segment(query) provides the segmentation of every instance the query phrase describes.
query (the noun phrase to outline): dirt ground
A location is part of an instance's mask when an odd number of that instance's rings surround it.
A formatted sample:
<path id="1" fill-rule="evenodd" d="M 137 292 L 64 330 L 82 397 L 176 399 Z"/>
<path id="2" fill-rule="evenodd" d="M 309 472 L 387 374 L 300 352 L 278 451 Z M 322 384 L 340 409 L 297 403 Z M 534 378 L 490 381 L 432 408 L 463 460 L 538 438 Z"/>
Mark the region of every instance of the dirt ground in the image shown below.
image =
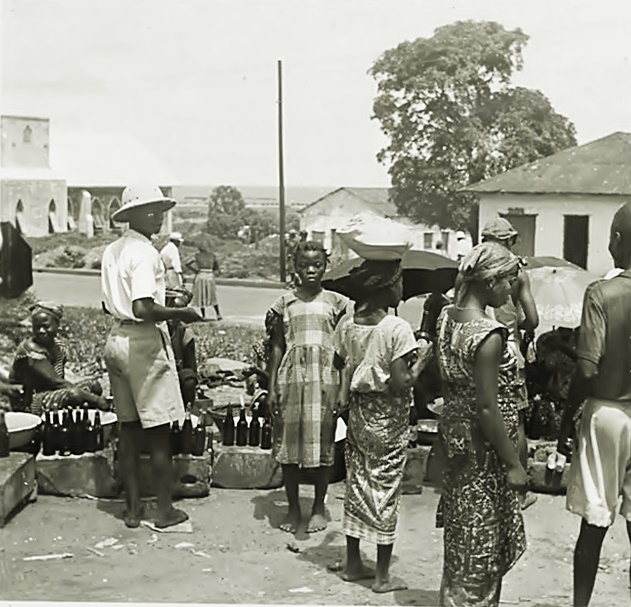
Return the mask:
<path id="1" fill-rule="evenodd" d="M 434 528 L 434 515 L 439 495 L 429 487 L 420 495 L 404 495 L 392 573 L 407 582 L 409 590 L 376 596 L 365 583 L 344 583 L 325 566 L 344 557 L 344 538 L 341 532 L 343 482 L 331 486 L 328 500 L 331 522 L 327 530 L 309 537 L 301 530 L 295 538 L 277 529 L 286 505 L 283 490 L 262 491 L 213 489 L 209 498 L 184 500 L 179 504 L 191 514 L 193 534 L 155 533 L 147 527 L 129 531 L 120 520 L 123 504 L 119 501 L 57 498 L 43 495 L 16 514 L 0 532 L 0 600 L 292 604 L 437 605 L 442 556 L 442 532 Z M 540 495 L 537 503 L 525 513 L 530 549 L 505 579 L 501 604 L 531 607 L 570 605 L 572 552 L 580 520 L 564 510 L 564 497 Z M 624 524 L 618 519 L 605 541 L 592 607 L 607 607 L 629 604 L 628 577 L 629 550 Z M 68 552 L 74 556 L 63 560 L 24 561 L 24 557 Z M 309 508 L 313 487 L 302 486 L 301 497 L 305 513 Z M 374 562 L 375 546 L 364 545 L 366 560 Z M 111 537 L 117 541 L 112 545 L 96 548 L 97 544 Z M 154 503 L 148 502 L 149 516 Z"/>

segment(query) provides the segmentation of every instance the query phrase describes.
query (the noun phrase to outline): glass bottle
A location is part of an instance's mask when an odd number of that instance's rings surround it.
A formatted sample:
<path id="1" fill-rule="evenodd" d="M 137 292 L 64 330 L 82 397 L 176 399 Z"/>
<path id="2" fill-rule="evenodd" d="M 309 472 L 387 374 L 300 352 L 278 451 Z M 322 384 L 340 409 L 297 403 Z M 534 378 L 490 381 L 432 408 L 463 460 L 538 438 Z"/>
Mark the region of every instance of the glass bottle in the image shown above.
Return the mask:
<path id="1" fill-rule="evenodd" d="M 232 407 L 229 405 L 227 409 L 226 416 L 224 420 L 223 429 L 223 445 L 230 446 L 234 445 L 235 435 L 235 429 L 234 420 L 232 412 Z"/>
<path id="2" fill-rule="evenodd" d="M 246 417 L 246 412 L 245 407 L 241 407 L 239 421 L 238 419 L 236 430 L 236 446 L 246 446 L 248 443 L 248 425 Z"/>
<path id="3" fill-rule="evenodd" d="M 187 403 L 186 410 L 185 419 L 182 426 L 181 435 L 181 452 L 188 455 L 192 454 L 194 446 L 193 441 L 193 430 L 191 414 L 191 404 Z"/>

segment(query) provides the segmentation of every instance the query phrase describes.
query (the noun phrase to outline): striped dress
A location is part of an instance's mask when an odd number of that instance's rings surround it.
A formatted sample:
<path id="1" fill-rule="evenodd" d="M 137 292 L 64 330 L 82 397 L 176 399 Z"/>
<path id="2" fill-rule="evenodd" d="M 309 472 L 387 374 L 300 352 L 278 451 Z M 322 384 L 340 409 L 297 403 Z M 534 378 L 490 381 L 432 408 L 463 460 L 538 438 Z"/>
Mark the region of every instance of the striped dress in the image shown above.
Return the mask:
<path id="1" fill-rule="evenodd" d="M 314 468 L 333 465 L 335 422 L 333 413 L 339 380 L 339 373 L 334 367 L 334 332 L 337 324 L 346 311 L 348 299 L 338 293 L 322 290 L 310 300 L 302 300 L 294 293 L 283 294 L 272 306 L 271 311 L 283 319 L 285 351 L 279 367 L 277 382 L 280 398 L 280 416 L 274 420 L 275 454 L 280 464 L 295 464 L 305 468 Z"/>

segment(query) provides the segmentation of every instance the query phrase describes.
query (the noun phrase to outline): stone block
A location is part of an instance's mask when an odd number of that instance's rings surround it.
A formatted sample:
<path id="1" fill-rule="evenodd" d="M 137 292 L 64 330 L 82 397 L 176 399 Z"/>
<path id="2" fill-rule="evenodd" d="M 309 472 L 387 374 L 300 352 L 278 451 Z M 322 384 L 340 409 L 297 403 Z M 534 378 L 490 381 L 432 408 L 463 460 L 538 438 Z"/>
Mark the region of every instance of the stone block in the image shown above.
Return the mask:
<path id="1" fill-rule="evenodd" d="M 403 475 L 402 490 L 403 494 L 418 494 L 422 493 L 423 485 L 426 477 L 428 460 L 429 458 L 431 447 L 426 445 L 420 445 L 413 448 L 407 448 L 407 457 Z"/>
<path id="2" fill-rule="evenodd" d="M 11 452 L 8 458 L 0 458 L 0 527 L 4 526 L 11 514 L 21 505 L 37 498 L 37 487 L 35 471 L 35 460 L 33 456 L 27 453 Z"/>
<path id="3" fill-rule="evenodd" d="M 179 498 L 206 497 L 209 493 L 211 484 L 212 468 L 212 457 L 209 451 L 202 456 L 184 455 L 174 455 L 173 460 L 173 471 L 174 475 L 173 496 Z M 156 494 L 151 464 L 149 455 L 142 454 L 141 459 L 140 473 L 141 479 L 141 495 L 146 496 L 152 496 Z"/>
<path id="4" fill-rule="evenodd" d="M 114 455 L 113 448 L 109 447 L 102 451 L 80 455 L 72 455 L 62 456 L 58 455 L 48 456 L 38 454 L 36 460 L 36 471 L 39 490 L 44 494 L 75 497 L 89 495 L 96 497 L 115 497 L 120 494 L 121 486 L 114 474 Z"/>
<path id="5" fill-rule="evenodd" d="M 263 450 L 258 447 L 249 447 L 225 446 L 215 442 L 214 449 L 214 458 L 212 476 L 212 484 L 217 487 L 235 489 L 270 489 L 282 486 L 283 480 L 281 465 L 275 460 L 271 450 Z"/>

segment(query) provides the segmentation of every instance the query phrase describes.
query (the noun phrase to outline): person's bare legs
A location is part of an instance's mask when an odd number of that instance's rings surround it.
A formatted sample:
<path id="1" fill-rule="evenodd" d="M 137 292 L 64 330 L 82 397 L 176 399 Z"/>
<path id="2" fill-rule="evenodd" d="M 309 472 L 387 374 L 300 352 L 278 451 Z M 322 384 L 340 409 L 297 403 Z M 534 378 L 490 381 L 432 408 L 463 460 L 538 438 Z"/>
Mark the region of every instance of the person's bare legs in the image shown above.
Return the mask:
<path id="1" fill-rule="evenodd" d="M 626 525 L 627 533 L 630 543 L 631 545 L 631 521 L 627 521 Z M 631 591 L 631 562 L 630 560 L 629 577 L 629 587 Z"/>
<path id="2" fill-rule="evenodd" d="M 306 533 L 312 533 L 321 531 L 327 528 L 327 524 L 325 508 L 325 501 L 331 473 L 331 467 L 325 467 L 323 466 L 313 470 L 314 482 L 314 489 L 315 493 L 311 516 L 306 528 Z"/>
<path id="3" fill-rule="evenodd" d="M 220 312 L 220 310 L 218 304 L 216 304 L 213 306 L 215 311 L 217 320 L 222 320 L 222 316 Z"/>
<path id="4" fill-rule="evenodd" d="M 386 545 L 380 544 L 377 547 L 377 566 L 375 580 L 372 586 L 372 590 L 377 593 L 383 593 L 407 589 L 407 585 L 400 581 L 398 582 L 391 579 L 389 573 L 393 544 Z"/>
<path id="5" fill-rule="evenodd" d="M 346 561 L 345 566 L 338 562 L 328 567 L 330 571 L 338 572 L 341 579 L 348 582 L 353 582 L 366 579 L 371 579 L 375 577 L 375 571 L 371 568 L 367 567 L 363 562 L 360 551 L 360 539 L 346 535 Z"/>
<path id="6" fill-rule="evenodd" d="M 157 514 L 155 523 L 157 527 L 162 528 L 176 525 L 187 520 L 188 516 L 184 511 L 174 508 L 172 500 L 173 476 L 173 470 L 170 437 L 170 427 L 168 423 L 158 426 L 146 429 L 150 450 L 150 457 L 157 499 Z"/>
<path id="7" fill-rule="evenodd" d="M 587 607 L 590 601 L 596 577 L 602 545 L 608 528 L 592 525 L 582 520 L 581 527 L 574 554 L 574 569 L 573 573 L 574 589 L 573 607 Z"/>
<path id="8" fill-rule="evenodd" d="M 280 529 L 289 533 L 296 533 L 301 520 L 301 515 L 299 499 L 299 491 L 300 471 L 298 465 L 292 464 L 282 464 L 285 488 L 288 504 L 288 512 L 286 518 L 280 525 Z"/>
<path id="9" fill-rule="evenodd" d="M 525 430 L 525 413 L 522 409 L 519 413 L 519 421 L 517 431 L 517 441 L 518 455 L 520 462 L 525 470 L 527 470 L 528 456 L 528 449 L 527 436 Z M 533 493 L 525 489 L 519 493 L 520 506 L 523 511 L 532 505 L 537 501 L 537 496 Z"/>
<path id="10" fill-rule="evenodd" d="M 143 430 L 139 421 L 121 423 L 118 455 L 120 467 L 126 498 L 126 511 L 124 517 L 126 527 L 135 528 L 139 526 L 142 513 L 142 504 L 140 494 L 140 448 Z"/>

